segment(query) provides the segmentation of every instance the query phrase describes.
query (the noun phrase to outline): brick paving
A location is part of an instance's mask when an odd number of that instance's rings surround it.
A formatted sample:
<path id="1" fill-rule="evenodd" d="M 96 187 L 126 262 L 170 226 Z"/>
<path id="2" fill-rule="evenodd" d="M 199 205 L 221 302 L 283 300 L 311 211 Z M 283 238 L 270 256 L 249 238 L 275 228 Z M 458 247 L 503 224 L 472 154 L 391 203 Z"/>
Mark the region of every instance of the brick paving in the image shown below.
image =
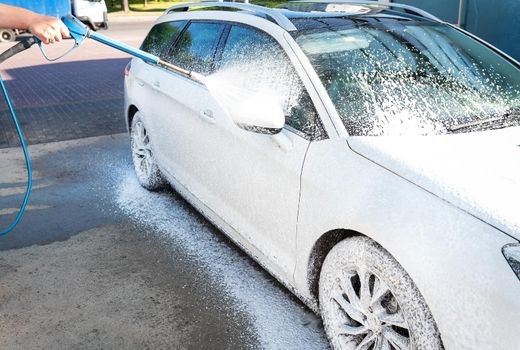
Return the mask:
<path id="1" fill-rule="evenodd" d="M 5 72 L 11 79 L 5 82 L 11 96 L 27 142 L 31 144 L 79 138 L 121 132 L 125 130 L 123 115 L 123 70 L 129 58 L 119 58 L 102 60 L 67 62 L 9 69 Z M 16 134 L 7 112 L 7 106 L 2 102 L 0 109 L 0 147 L 13 147 L 18 145 Z"/>
<path id="2" fill-rule="evenodd" d="M 7 76 L 12 78 L 5 83 L 12 100 L 26 140 L 30 144 L 64 140 L 122 132 L 125 130 L 123 115 L 123 70 L 129 58 L 119 58 L 102 60 L 66 62 L 10 69 L 6 70 Z M 0 105 L 0 148 L 19 146 L 15 130 L 9 117 L 6 104 L 2 101 Z"/>

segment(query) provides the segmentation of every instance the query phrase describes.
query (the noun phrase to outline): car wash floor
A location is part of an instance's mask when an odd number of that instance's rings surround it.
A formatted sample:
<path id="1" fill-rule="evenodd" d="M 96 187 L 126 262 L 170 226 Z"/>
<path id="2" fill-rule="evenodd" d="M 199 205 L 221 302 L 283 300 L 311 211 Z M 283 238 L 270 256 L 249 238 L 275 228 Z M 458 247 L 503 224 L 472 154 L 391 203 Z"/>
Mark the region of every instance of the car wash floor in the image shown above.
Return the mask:
<path id="1" fill-rule="evenodd" d="M 48 140 L 36 138 L 45 131 L 38 129 L 38 117 L 26 118 L 26 127 L 34 132 L 30 149 L 35 175 L 34 190 L 28 209 L 20 225 L 12 234 L 0 239 L 0 349 L 25 349 L 172 348 L 179 349 L 319 349 L 327 347 L 320 320 L 289 292 L 235 246 L 172 190 L 151 194 L 139 186 L 132 170 L 128 135 L 112 132 L 125 126 L 120 118 L 109 113 L 113 127 L 77 128 L 85 119 L 75 117 L 71 111 L 71 118 L 55 138 Z M 25 187 L 25 173 L 20 149 L 5 143 L 0 151 L 0 225 L 4 226 L 16 211 Z M 104 113 L 118 103 L 100 104 L 85 97 L 90 113 Z M 48 111 L 61 115 L 59 107 L 73 102 L 57 100 L 54 105 L 47 102 Z M 28 102 L 25 116 L 29 115 L 32 104 Z M 105 131 L 94 134 L 100 128 Z"/>

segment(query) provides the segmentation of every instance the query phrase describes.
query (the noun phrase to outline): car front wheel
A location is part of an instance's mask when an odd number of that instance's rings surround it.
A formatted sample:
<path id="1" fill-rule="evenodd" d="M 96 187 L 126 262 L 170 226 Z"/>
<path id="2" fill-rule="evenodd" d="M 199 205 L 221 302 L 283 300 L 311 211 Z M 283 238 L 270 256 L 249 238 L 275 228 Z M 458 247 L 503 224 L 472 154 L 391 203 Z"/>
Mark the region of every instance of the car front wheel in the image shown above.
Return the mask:
<path id="1" fill-rule="evenodd" d="M 441 338 L 428 306 L 410 277 L 396 260 L 378 244 L 366 237 L 358 236 L 341 241 L 330 251 L 325 260 L 320 274 L 319 291 L 320 308 L 326 333 L 334 349 L 372 349 L 376 350 L 411 349 L 443 349 Z"/>
<path id="2" fill-rule="evenodd" d="M 165 185 L 165 181 L 161 173 L 155 158 L 151 147 L 150 136 L 142 118 L 139 112 L 137 112 L 132 120 L 131 127 L 131 145 L 132 155 L 135 171 L 140 184 L 145 188 L 152 191 L 160 189 Z"/>

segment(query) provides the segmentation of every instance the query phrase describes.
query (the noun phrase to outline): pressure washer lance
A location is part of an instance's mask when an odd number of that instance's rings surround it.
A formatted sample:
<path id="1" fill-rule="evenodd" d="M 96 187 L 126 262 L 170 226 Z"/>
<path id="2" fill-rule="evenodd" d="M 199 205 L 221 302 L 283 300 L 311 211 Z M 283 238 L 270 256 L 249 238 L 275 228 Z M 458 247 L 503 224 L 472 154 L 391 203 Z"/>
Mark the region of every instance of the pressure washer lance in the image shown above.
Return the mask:
<path id="1" fill-rule="evenodd" d="M 0 54 L 0 64 L 11 57 L 29 48 L 34 44 L 38 44 L 42 53 L 47 60 L 54 61 L 65 56 L 81 45 L 85 38 L 89 38 L 111 47 L 119 50 L 141 59 L 150 64 L 160 66 L 203 83 L 203 76 L 199 74 L 171 64 L 162 60 L 158 57 L 144 51 L 114 40 L 90 30 L 90 29 L 73 16 L 69 15 L 62 18 L 62 20 L 69 30 L 71 38 L 75 41 L 74 45 L 61 56 L 52 59 L 48 57 L 43 48 L 41 41 L 34 37 L 27 38 Z M 32 172 L 30 159 L 26 144 L 17 118 L 6 88 L 0 75 L 0 85 L 19 139 L 24 155 L 27 168 L 28 178 L 26 191 L 18 214 L 9 226 L 0 232 L 0 237 L 5 235 L 14 229 L 21 219 L 29 199 L 32 186 Z"/>
<path id="2" fill-rule="evenodd" d="M 203 76 L 195 72 L 187 70 L 169 63 L 149 53 L 109 38 L 91 30 L 76 18 L 70 15 L 62 18 L 63 23 L 68 27 L 71 36 L 75 41 L 74 47 L 65 54 L 67 54 L 73 49 L 80 45 L 85 38 L 89 38 L 111 47 L 119 50 L 141 59 L 144 61 L 153 65 L 158 65 L 196 80 L 202 83 Z"/>

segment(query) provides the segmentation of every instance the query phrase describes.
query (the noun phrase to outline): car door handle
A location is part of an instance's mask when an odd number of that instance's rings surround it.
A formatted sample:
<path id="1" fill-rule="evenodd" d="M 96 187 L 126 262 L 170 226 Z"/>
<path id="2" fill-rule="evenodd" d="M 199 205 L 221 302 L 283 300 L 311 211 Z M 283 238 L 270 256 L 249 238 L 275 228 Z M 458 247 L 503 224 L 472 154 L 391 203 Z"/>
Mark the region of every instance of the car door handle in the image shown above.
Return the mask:
<path id="1" fill-rule="evenodd" d="M 137 82 L 139 86 L 143 87 L 145 85 L 144 82 L 140 81 Z"/>
<path id="2" fill-rule="evenodd" d="M 212 111 L 208 109 L 204 109 L 206 110 L 202 110 L 199 112 L 199 116 L 205 121 L 211 124 L 213 124 L 215 123 L 215 119 Z"/>
<path id="3" fill-rule="evenodd" d="M 291 139 L 283 129 L 280 133 L 271 136 L 271 138 L 274 142 L 281 150 L 285 152 L 289 152 L 293 147 L 293 142 Z"/>
<path id="4" fill-rule="evenodd" d="M 159 89 L 160 87 L 161 86 L 159 81 L 153 81 L 152 84 L 154 88 Z"/>

